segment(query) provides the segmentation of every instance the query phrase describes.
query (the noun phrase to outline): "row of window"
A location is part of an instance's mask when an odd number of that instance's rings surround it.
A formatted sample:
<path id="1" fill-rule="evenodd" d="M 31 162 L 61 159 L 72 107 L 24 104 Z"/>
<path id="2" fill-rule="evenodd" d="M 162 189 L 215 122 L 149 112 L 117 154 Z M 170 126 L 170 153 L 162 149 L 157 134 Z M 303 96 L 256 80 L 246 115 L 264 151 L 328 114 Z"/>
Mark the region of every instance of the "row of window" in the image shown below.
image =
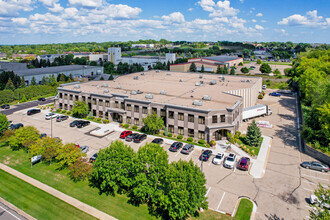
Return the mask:
<path id="1" fill-rule="evenodd" d="M 201 139 L 205 139 L 205 132 L 203 131 L 198 131 L 198 138 Z M 184 135 L 184 128 L 182 127 L 178 127 L 178 132 L 176 132 L 180 135 Z M 188 129 L 188 136 L 190 137 L 194 137 L 194 129 Z M 168 128 L 168 132 L 173 133 L 174 133 L 174 127 L 173 125 L 169 125 Z"/>

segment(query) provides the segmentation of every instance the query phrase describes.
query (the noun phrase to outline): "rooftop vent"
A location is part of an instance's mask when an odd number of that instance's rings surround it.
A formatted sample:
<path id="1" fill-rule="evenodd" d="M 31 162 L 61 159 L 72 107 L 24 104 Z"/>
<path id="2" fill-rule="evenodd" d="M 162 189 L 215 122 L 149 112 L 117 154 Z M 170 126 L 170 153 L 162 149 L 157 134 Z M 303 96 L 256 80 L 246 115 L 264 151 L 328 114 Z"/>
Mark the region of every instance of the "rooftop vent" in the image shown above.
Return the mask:
<path id="1" fill-rule="evenodd" d="M 204 95 L 203 98 L 203 100 L 207 100 L 210 101 L 211 100 L 211 96 L 208 95 Z"/>
<path id="2" fill-rule="evenodd" d="M 203 78 L 203 75 L 200 75 L 199 78 Z"/>
<path id="3" fill-rule="evenodd" d="M 200 106 L 202 106 L 202 101 L 198 100 L 194 100 L 193 103 L 193 105 Z"/>
<path id="4" fill-rule="evenodd" d="M 144 71 L 143 73 L 142 71 L 141 75 L 145 75 Z"/>
<path id="5" fill-rule="evenodd" d="M 169 72 L 167 72 L 167 75 L 171 75 L 171 73 Z"/>
<path id="6" fill-rule="evenodd" d="M 138 80 L 139 78 L 139 76 L 134 76 L 133 78 L 134 80 Z"/>
<path id="7" fill-rule="evenodd" d="M 161 71 L 157 70 L 156 69 L 156 73 L 159 73 Z"/>
<path id="8" fill-rule="evenodd" d="M 217 82 L 216 80 L 211 80 L 210 85 L 214 85 L 218 83 Z"/>
<path id="9" fill-rule="evenodd" d="M 250 80 L 246 80 L 246 82 L 250 83 L 252 81 Z"/>
<path id="10" fill-rule="evenodd" d="M 104 83 L 103 85 L 102 83 L 102 87 L 108 87 L 108 84 Z"/>
<path id="11" fill-rule="evenodd" d="M 116 88 L 117 89 L 121 89 L 122 88 L 119 84 Z"/>
<path id="12" fill-rule="evenodd" d="M 246 82 L 244 81 L 246 80 L 241 80 L 242 83 Z"/>
<path id="13" fill-rule="evenodd" d="M 164 90 L 163 90 L 159 92 L 161 93 L 159 94 L 166 95 L 166 91 Z"/>
<path id="14" fill-rule="evenodd" d="M 131 93 L 129 94 L 135 95 L 138 93 L 135 91 L 131 91 Z"/>
<path id="15" fill-rule="evenodd" d="M 104 93 L 109 93 L 109 90 L 108 89 L 104 89 Z"/>
<path id="16" fill-rule="evenodd" d="M 153 99 L 153 95 L 151 94 L 146 94 L 145 97 L 147 99 Z"/>
<path id="17" fill-rule="evenodd" d="M 196 86 L 200 86 L 202 84 L 200 82 L 196 82 L 195 85 Z"/>
<path id="18" fill-rule="evenodd" d="M 80 87 L 80 85 L 74 85 L 74 89 L 79 89 Z"/>
<path id="19" fill-rule="evenodd" d="M 143 94 L 143 92 L 139 90 L 137 90 L 137 94 Z"/>
<path id="20" fill-rule="evenodd" d="M 204 84 L 204 81 L 200 81 L 200 84 Z"/>
<path id="21" fill-rule="evenodd" d="M 179 82 L 183 82 L 183 79 L 180 79 Z"/>

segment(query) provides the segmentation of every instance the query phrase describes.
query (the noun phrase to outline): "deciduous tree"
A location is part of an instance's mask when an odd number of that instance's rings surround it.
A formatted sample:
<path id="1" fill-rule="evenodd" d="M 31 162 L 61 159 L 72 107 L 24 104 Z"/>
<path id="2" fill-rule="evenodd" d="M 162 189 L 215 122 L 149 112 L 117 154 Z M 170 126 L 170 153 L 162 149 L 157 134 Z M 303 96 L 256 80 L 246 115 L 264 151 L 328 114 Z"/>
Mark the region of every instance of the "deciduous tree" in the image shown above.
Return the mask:
<path id="1" fill-rule="evenodd" d="M 70 143 L 60 147 L 57 152 L 56 160 L 58 161 L 57 163 L 57 167 L 60 169 L 62 169 L 72 165 L 73 164 L 80 158 L 84 156 L 85 154 L 82 153 L 80 149 L 75 146 L 75 144 L 71 143 Z"/>
<path id="2" fill-rule="evenodd" d="M 14 150 L 18 150 L 22 148 L 24 148 L 27 150 L 29 150 L 30 146 L 36 142 L 39 138 L 40 135 L 38 130 L 35 127 L 31 126 L 25 126 L 27 127 L 22 127 L 18 129 L 15 131 L 15 135 L 13 136 L 9 139 L 9 143 L 10 147 Z"/>
<path id="3" fill-rule="evenodd" d="M 320 183 L 317 188 L 314 192 L 315 196 L 319 199 L 318 200 L 316 204 L 312 204 L 313 209 L 309 211 L 310 215 L 310 218 L 314 220 L 323 220 L 330 219 L 330 213 L 328 208 L 324 206 L 327 204 L 329 207 L 330 201 L 330 187 L 324 188 Z"/>
<path id="4" fill-rule="evenodd" d="M 164 122 L 162 118 L 156 114 L 152 114 L 142 119 L 143 122 L 147 131 L 152 132 L 154 134 L 158 131 L 164 126 Z"/>
<path id="5" fill-rule="evenodd" d="M 69 171 L 69 173 L 68 174 L 71 179 L 76 182 L 81 181 L 83 181 L 90 178 L 92 174 L 92 165 L 83 161 L 82 159 L 78 159 L 75 163 L 68 167 Z"/>
<path id="6" fill-rule="evenodd" d="M 248 73 L 249 71 L 250 70 L 246 67 L 242 67 L 241 70 L 242 73 Z"/>
<path id="7" fill-rule="evenodd" d="M 264 63 L 260 66 L 259 70 L 263 73 L 271 73 L 272 71 L 272 70 L 269 64 Z"/>
<path id="8" fill-rule="evenodd" d="M 7 119 L 7 116 L 3 114 L 0 113 L 0 136 L 2 136 L 3 132 L 8 129 L 9 123 Z"/>
<path id="9" fill-rule="evenodd" d="M 87 115 L 89 111 L 89 107 L 87 103 L 86 105 L 86 102 L 80 101 L 76 101 L 75 100 L 74 105 L 72 109 L 72 112 L 74 117 L 82 118 L 86 116 Z"/>

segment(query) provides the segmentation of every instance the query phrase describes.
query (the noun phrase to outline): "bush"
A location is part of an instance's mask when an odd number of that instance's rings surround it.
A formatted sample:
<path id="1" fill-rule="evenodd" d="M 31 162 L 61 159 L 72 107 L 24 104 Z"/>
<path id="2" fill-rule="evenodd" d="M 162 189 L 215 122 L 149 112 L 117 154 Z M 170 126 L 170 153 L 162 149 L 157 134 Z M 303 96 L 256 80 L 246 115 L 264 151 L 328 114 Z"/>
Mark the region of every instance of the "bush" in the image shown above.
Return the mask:
<path id="1" fill-rule="evenodd" d="M 101 122 L 102 119 L 101 118 L 97 118 L 96 120 L 97 122 Z"/>
<path id="2" fill-rule="evenodd" d="M 246 67 L 242 67 L 241 70 L 242 73 L 249 73 L 249 69 Z"/>
<path id="3" fill-rule="evenodd" d="M 178 139 L 180 140 L 184 137 L 182 135 L 178 135 L 177 138 Z"/>
<path id="4" fill-rule="evenodd" d="M 258 99 L 263 99 L 263 96 L 261 92 L 258 96 Z"/>
<path id="5" fill-rule="evenodd" d="M 94 121 L 95 120 L 95 116 L 92 116 L 90 119 Z"/>
<path id="6" fill-rule="evenodd" d="M 241 136 L 241 132 L 240 131 L 236 131 L 235 134 L 236 135 L 239 137 Z"/>
<path id="7" fill-rule="evenodd" d="M 193 138 L 192 137 L 188 137 L 187 140 L 189 142 L 193 142 Z"/>
<path id="8" fill-rule="evenodd" d="M 61 114 L 62 112 L 63 114 L 66 113 L 66 110 L 62 110 Z"/>
<path id="9" fill-rule="evenodd" d="M 237 65 L 239 66 L 243 66 L 243 63 L 241 62 Z"/>
<path id="10" fill-rule="evenodd" d="M 197 143 L 201 144 L 205 144 L 205 140 L 201 139 L 197 141 L 199 142 Z"/>
<path id="11" fill-rule="evenodd" d="M 123 127 L 127 129 L 128 127 L 129 129 L 129 124 L 123 124 Z"/>
<path id="12" fill-rule="evenodd" d="M 68 111 L 67 114 L 70 115 L 73 113 L 70 111 Z"/>
<path id="13" fill-rule="evenodd" d="M 132 128 L 133 129 L 137 129 L 137 125 L 133 125 Z"/>
<path id="14" fill-rule="evenodd" d="M 60 108 L 56 110 L 56 113 L 60 113 L 62 110 Z"/>
<path id="15" fill-rule="evenodd" d="M 168 137 L 172 137 L 172 133 L 168 133 Z"/>
<path id="16" fill-rule="evenodd" d="M 92 165 L 88 163 L 84 162 L 80 159 L 78 159 L 75 163 L 70 166 L 69 167 L 69 172 L 68 174 L 69 176 L 74 182 L 83 181 L 87 179 L 91 176 L 92 172 Z"/>
<path id="17" fill-rule="evenodd" d="M 211 140 L 210 143 L 211 146 L 215 146 L 216 144 L 215 140 Z"/>

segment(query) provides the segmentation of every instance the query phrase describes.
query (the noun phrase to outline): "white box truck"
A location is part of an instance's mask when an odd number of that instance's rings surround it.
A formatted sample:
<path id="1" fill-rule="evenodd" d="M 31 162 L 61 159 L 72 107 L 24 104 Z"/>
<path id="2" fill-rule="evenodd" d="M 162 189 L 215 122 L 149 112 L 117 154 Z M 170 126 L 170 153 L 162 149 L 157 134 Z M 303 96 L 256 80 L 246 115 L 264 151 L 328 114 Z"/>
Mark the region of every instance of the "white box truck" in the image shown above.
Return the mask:
<path id="1" fill-rule="evenodd" d="M 244 121 L 248 121 L 249 119 L 261 116 L 271 115 L 272 113 L 271 109 L 266 105 L 259 104 L 261 105 L 251 106 L 253 107 L 244 108 L 242 114 L 242 120 Z"/>

